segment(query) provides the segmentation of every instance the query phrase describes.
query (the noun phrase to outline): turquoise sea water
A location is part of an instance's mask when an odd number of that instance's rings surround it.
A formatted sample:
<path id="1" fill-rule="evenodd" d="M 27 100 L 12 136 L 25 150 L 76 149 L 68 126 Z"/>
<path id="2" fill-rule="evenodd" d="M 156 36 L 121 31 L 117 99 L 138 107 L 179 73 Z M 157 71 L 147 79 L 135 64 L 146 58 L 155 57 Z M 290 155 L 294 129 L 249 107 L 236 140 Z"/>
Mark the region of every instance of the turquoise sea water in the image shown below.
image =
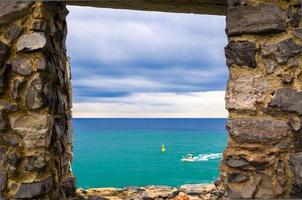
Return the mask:
<path id="1" fill-rule="evenodd" d="M 77 178 L 77 186 L 85 188 L 92 187 L 122 187 L 131 186 L 160 185 L 179 186 L 184 184 L 205 183 L 209 183 L 216 179 L 218 175 L 218 169 L 222 151 L 226 145 L 227 137 L 225 126 L 226 119 L 73 119 L 74 133 L 74 159 L 72 167 L 73 171 Z M 199 158 L 194 162 L 187 163 L 181 161 L 181 158 L 188 153 L 192 153 Z M 162 142 L 166 147 L 166 152 L 162 154 L 161 149 Z"/>

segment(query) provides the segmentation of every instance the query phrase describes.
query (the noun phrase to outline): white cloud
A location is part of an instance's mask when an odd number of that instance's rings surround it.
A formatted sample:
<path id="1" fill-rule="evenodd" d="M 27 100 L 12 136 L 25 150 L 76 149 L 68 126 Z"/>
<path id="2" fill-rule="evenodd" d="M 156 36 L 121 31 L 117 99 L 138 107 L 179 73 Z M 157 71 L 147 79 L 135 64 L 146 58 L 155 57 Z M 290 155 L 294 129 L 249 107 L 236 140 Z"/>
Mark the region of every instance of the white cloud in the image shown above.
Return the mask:
<path id="1" fill-rule="evenodd" d="M 156 118 L 160 117 L 183 118 L 223 118 L 227 117 L 227 111 L 225 110 L 224 91 L 212 91 L 208 92 L 177 93 L 135 93 L 129 96 L 124 97 L 104 98 L 95 98 L 93 102 L 74 103 L 73 112 L 74 117 L 82 118 L 93 117 L 97 118 L 104 117 L 128 117 L 145 118 L 152 117 Z"/>
<path id="2" fill-rule="evenodd" d="M 223 48 L 226 43 L 226 37 L 224 33 L 225 22 L 224 17 L 218 16 L 167 13 L 153 12 L 146 12 L 93 8 L 82 8 L 70 6 L 69 8 L 70 12 L 68 19 L 68 27 L 69 31 L 68 42 L 69 50 L 72 54 L 76 55 L 76 59 L 81 59 L 89 57 L 104 63 L 113 63 L 130 62 L 138 59 L 145 60 L 143 59 L 162 61 L 166 62 L 171 61 L 184 61 L 193 60 L 197 57 L 212 62 L 217 63 L 217 59 L 224 63 Z"/>

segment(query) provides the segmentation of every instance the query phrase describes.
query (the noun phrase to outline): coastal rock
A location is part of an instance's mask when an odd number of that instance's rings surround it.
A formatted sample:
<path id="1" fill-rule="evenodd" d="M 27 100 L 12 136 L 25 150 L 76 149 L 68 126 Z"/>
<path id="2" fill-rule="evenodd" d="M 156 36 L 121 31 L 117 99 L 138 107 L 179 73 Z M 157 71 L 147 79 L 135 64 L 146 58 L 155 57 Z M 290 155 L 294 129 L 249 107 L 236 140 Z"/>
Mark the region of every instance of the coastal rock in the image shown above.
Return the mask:
<path id="1" fill-rule="evenodd" d="M 269 83 L 264 79 L 261 77 L 244 75 L 239 77 L 238 78 L 229 80 L 227 87 L 227 89 L 225 98 L 226 102 L 226 108 L 229 110 L 248 110 L 255 111 L 256 109 L 256 104 L 265 102 L 264 101 L 267 95 L 265 95 L 270 93 L 271 89 Z"/>
<path id="2" fill-rule="evenodd" d="M 302 92 L 294 89 L 288 88 L 282 88 L 277 90 L 273 99 L 269 104 L 269 107 L 274 108 L 276 108 L 284 112 L 291 112 L 299 114 L 297 115 L 302 115 Z"/>
<path id="3" fill-rule="evenodd" d="M 0 5 L 0 25 L 3 24 L 7 24 L 26 15 L 28 12 L 30 7 L 33 3 L 33 1 L 2 1 Z"/>
<path id="4" fill-rule="evenodd" d="M 258 199 L 262 198 L 263 199 L 269 199 L 273 197 L 276 192 L 275 193 L 274 188 L 271 177 L 265 174 L 263 174 L 262 176 L 261 174 L 261 179 L 260 183 L 259 188 L 254 198 Z M 276 195 L 278 195 L 277 193 Z"/>
<path id="5" fill-rule="evenodd" d="M 52 181 L 51 176 L 50 178 L 43 180 L 31 183 L 22 183 L 18 189 L 18 190 L 13 196 L 14 198 L 19 199 L 28 199 L 37 197 L 46 193 L 50 190 L 52 185 Z"/>
<path id="6" fill-rule="evenodd" d="M 290 164 L 291 170 L 293 174 L 293 195 L 297 197 L 302 197 L 302 161 L 302 153 L 300 152 L 301 153 L 296 153 L 291 155 L 290 160 Z"/>
<path id="7" fill-rule="evenodd" d="M 40 32 L 35 32 L 31 33 L 24 35 L 20 37 L 17 43 L 17 50 L 20 51 L 28 52 L 41 49 L 45 47 L 46 43 L 46 41 L 45 34 Z"/>
<path id="8" fill-rule="evenodd" d="M 233 64 L 237 65 L 238 66 L 247 66 L 253 68 L 257 67 L 256 66 L 256 61 L 255 57 L 257 49 L 255 43 L 249 42 L 237 42 L 231 41 L 225 48 L 225 53 L 227 60 L 227 65 L 230 66 Z"/>
<path id="9" fill-rule="evenodd" d="M 40 78 L 35 78 L 30 84 L 30 86 L 27 93 L 26 100 L 27 108 L 30 110 L 37 109 L 43 107 L 45 104 L 45 100 L 43 90 L 43 84 Z"/>
<path id="10" fill-rule="evenodd" d="M 230 199 L 252 199 L 254 198 L 254 194 L 257 192 L 257 188 L 259 184 L 261 179 L 261 175 L 257 174 L 253 176 L 253 179 L 249 179 L 249 180 L 242 183 L 243 184 L 229 185 L 228 192 L 228 194 Z"/>
<path id="11" fill-rule="evenodd" d="M 256 119 L 254 118 L 244 117 L 246 118 L 229 119 L 227 124 L 227 128 L 229 132 L 231 137 L 239 143 L 264 143 L 275 142 L 284 138 L 288 137 L 292 134 L 289 126 L 286 121 L 269 118 Z"/>
<path id="12" fill-rule="evenodd" d="M 235 159 L 231 157 L 227 157 L 226 160 L 226 165 L 233 168 L 241 168 L 249 165 L 249 163 L 246 159 L 242 157 L 238 159 Z"/>
<path id="13" fill-rule="evenodd" d="M 282 64 L 286 63 L 289 59 L 302 52 L 302 45 L 299 45 L 295 43 L 293 39 L 290 38 L 274 44 L 270 44 L 264 45 L 261 47 L 262 51 L 262 53 L 261 53 L 264 58 L 269 57 L 270 57 L 275 60 L 279 63 Z"/>
<path id="14" fill-rule="evenodd" d="M 206 185 L 208 184 L 185 184 L 187 185 L 183 185 L 179 187 L 179 191 L 186 193 L 184 194 L 193 195 L 198 195 L 208 193 L 209 191 L 214 189 L 215 188 L 214 185 L 210 184 Z"/>
<path id="15" fill-rule="evenodd" d="M 13 71 L 18 74 L 26 76 L 29 75 L 31 75 L 32 71 L 32 65 L 30 60 L 26 59 L 21 59 L 17 58 L 13 60 L 12 61 L 11 63 Z"/>
<path id="16" fill-rule="evenodd" d="M 229 7 L 227 13 L 227 33 L 229 36 L 233 36 L 241 34 L 253 34 L 274 33 L 278 33 L 286 30 L 287 26 L 287 16 L 286 12 L 279 7 L 275 5 L 269 4 L 262 4 L 254 6 L 243 6 Z"/>
<path id="17" fill-rule="evenodd" d="M 142 197 L 145 198 L 166 198 L 178 190 L 175 188 L 170 187 L 166 186 L 148 186 L 143 189 L 146 190 L 142 193 Z"/>
<path id="18" fill-rule="evenodd" d="M 249 179 L 248 178 L 246 175 L 237 173 L 231 173 L 227 175 L 228 179 L 228 182 L 231 183 L 240 183 L 245 181 Z"/>
<path id="19" fill-rule="evenodd" d="M 50 143 L 51 136 L 52 130 L 48 127 L 52 127 L 52 121 L 49 115 L 34 113 L 30 113 L 25 115 L 11 116 L 10 118 L 10 122 L 12 130 L 19 134 L 23 139 L 24 147 L 28 148 L 41 147 L 48 147 Z"/>

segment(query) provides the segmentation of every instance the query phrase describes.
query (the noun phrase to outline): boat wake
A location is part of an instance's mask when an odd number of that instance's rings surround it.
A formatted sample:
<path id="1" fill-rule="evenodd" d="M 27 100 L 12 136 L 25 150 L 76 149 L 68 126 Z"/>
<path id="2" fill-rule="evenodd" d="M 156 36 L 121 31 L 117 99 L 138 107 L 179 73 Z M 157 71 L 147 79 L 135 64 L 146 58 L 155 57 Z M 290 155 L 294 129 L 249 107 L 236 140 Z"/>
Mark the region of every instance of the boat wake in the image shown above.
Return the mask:
<path id="1" fill-rule="evenodd" d="M 182 158 L 181 161 L 187 162 L 191 162 L 206 161 L 216 159 L 218 159 L 222 157 L 222 153 L 212 153 L 208 154 L 201 154 L 197 156 L 193 156 L 189 158 Z"/>

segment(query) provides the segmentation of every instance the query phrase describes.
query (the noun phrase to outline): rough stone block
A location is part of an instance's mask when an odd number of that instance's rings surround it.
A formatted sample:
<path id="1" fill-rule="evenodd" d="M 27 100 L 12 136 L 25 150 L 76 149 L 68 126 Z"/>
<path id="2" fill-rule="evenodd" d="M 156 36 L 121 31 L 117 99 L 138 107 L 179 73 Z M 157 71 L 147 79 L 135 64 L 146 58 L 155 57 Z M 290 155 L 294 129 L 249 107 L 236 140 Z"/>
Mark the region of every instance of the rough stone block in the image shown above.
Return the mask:
<path id="1" fill-rule="evenodd" d="M 49 146 L 51 138 L 52 132 L 52 127 L 53 125 L 52 118 L 47 114 L 30 113 L 26 115 L 22 115 L 14 116 L 10 117 L 10 122 L 12 130 L 19 134 L 23 139 L 23 143 L 25 148 L 47 147 Z"/>
<path id="2" fill-rule="evenodd" d="M 21 58 L 16 58 L 11 61 L 12 68 L 15 73 L 26 76 L 29 75 L 31 75 L 32 71 L 32 64 L 30 60 Z"/>
<path id="3" fill-rule="evenodd" d="M 12 90 L 11 94 L 13 99 L 17 99 L 20 98 L 21 94 L 21 90 L 25 84 L 26 82 L 24 78 L 15 78 L 14 82 L 13 80 Z"/>
<path id="4" fill-rule="evenodd" d="M 0 194 L 2 190 L 3 191 L 4 191 L 7 185 L 7 172 L 2 170 L 0 172 Z"/>
<path id="5" fill-rule="evenodd" d="M 28 13 L 30 7 L 33 3 L 33 1 L 18 1 L 12 0 L 14 1 L 1 1 L 0 8 L 0 25 L 2 24 L 6 24 L 18 19 L 24 16 Z"/>
<path id="6" fill-rule="evenodd" d="M 235 159 L 231 157 L 227 157 L 226 160 L 226 165 L 233 168 L 240 168 L 245 167 L 249 165 L 249 163 L 246 159 L 242 157 L 238 159 Z"/>
<path id="7" fill-rule="evenodd" d="M 22 27 L 21 27 L 17 25 L 13 24 L 14 25 L 11 25 L 7 33 L 7 36 L 8 40 L 10 43 L 16 40 L 20 35 L 22 31 Z"/>
<path id="8" fill-rule="evenodd" d="M 8 82 L 7 79 L 8 81 L 8 74 L 11 67 L 9 66 L 11 65 L 6 64 L 1 67 L 0 65 L 0 95 L 4 94 L 5 92 L 6 87 Z"/>
<path id="9" fill-rule="evenodd" d="M 47 163 L 47 157 L 45 153 L 38 153 L 32 156 L 26 157 L 25 161 L 24 168 L 28 171 L 36 170 L 39 171 L 45 167 Z"/>
<path id="10" fill-rule="evenodd" d="M 264 58 L 269 57 L 272 59 L 273 59 L 279 63 L 282 64 L 286 63 L 289 59 L 302 52 L 302 45 L 299 45 L 295 43 L 293 39 L 287 39 L 280 42 L 273 44 L 264 45 L 260 48 L 262 48 L 262 55 Z"/>
<path id="11" fill-rule="evenodd" d="M 0 41 L 0 67 L 2 67 L 6 60 L 8 56 L 10 51 L 10 47 L 6 44 Z"/>
<path id="12" fill-rule="evenodd" d="M 46 44 L 46 41 L 45 34 L 40 32 L 33 32 L 35 33 L 30 33 L 22 36 L 20 37 L 17 43 L 17 50 L 20 51 L 28 52 L 38 50 L 44 48 Z"/>
<path id="13" fill-rule="evenodd" d="M 252 177 L 252 178 L 245 182 L 241 184 L 231 185 L 229 185 L 227 189 L 229 196 L 230 199 L 250 199 L 254 198 L 256 191 L 257 193 L 258 186 L 261 180 L 261 175 L 257 174 Z"/>
<path id="14" fill-rule="evenodd" d="M 51 177 L 49 178 L 44 180 L 31 183 L 22 183 L 18 189 L 18 190 L 13 196 L 13 198 L 20 199 L 28 199 L 37 197 L 47 193 L 48 192 L 49 192 L 52 186 L 52 181 Z"/>
<path id="15" fill-rule="evenodd" d="M 249 42 L 236 42 L 232 41 L 226 46 L 225 50 L 225 54 L 227 59 L 227 65 L 229 66 L 233 64 L 240 66 L 246 66 L 254 68 L 256 67 L 256 61 L 255 57 L 257 49 L 255 43 Z"/>
<path id="16" fill-rule="evenodd" d="M 264 102 L 265 99 L 270 92 L 271 89 L 269 84 L 266 80 L 261 77 L 258 77 L 253 75 L 249 76 L 247 75 L 243 75 L 233 80 L 229 80 L 226 93 L 226 108 L 229 110 L 246 110 L 255 111 L 256 109 L 256 104 L 259 103 Z"/>
<path id="17" fill-rule="evenodd" d="M 248 176 L 244 175 L 245 174 L 235 173 L 231 173 L 227 175 L 228 183 L 240 183 L 245 181 L 248 180 Z"/>
<path id="18" fill-rule="evenodd" d="M 288 20 L 286 12 L 279 7 L 275 5 L 269 4 L 261 4 L 254 6 L 242 6 L 232 7 L 228 8 L 227 15 L 227 35 L 232 36 L 242 34 L 251 34 L 276 33 L 281 32 L 286 30 L 287 24 L 287 20 Z"/>
<path id="19" fill-rule="evenodd" d="M 43 84 L 41 79 L 37 78 L 32 81 L 28 90 L 26 98 L 26 103 L 29 110 L 37 109 L 43 107 L 45 104 L 45 99 L 43 91 Z"/>
<path id="20" fill-rule="evenodd" d="M 291 112 L 296 113 L 300 115 L 302 115 L 302 91 L 298 91 L 294 89 L 288 88 L 282 88 L 277 90 L 273 99 L 269 104 L 269 107 L 274 108 L 276 108 L 284 112 Z"/>
<path id="21" fill-rule="evenodd" d="M 291 170 L 293 174 L 293 192 L 292 190 L 293 195 L 298 197 L 302 197 L 302 152 L 298 153 L 296 153 L 292 155 L 291 154 L 290 161 Z"/>
<path id="22" fill-rule="evenodd" d="M 290 137 L 292 133 L 290 127 L 286 121 L 268 118 L 264 118 L 260 119 L 250 118 L 247 117 L 245 118 L 228 119 L 227 128 L 229 131 L 230 136 L 234 139 L 239 143 L 265 143 L 276 142 L 286 137 Z"/>

